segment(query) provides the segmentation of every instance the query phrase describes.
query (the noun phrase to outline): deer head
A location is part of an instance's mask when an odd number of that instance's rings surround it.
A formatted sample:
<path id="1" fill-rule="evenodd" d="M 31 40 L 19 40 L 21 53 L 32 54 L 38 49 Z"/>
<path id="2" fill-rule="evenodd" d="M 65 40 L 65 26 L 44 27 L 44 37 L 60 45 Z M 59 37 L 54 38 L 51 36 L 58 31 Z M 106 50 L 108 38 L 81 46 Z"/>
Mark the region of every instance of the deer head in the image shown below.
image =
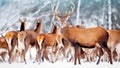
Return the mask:
<path id="1" fill-rule="evenodd" d="M 25 29 L 25 23 L 27 19 L 25 17 L 23 22 L 19 17 L 19 22 L 21 23 L 20 27 L 20 31 L 26 30 Z"/>
<path id="2" fill-rule="evenodd" d="M 63 17 L 58 10 L 58 12 L 55 12 L 54 7 L 53 5 L 52 10 L 52 11 L 56 18 L 60 23 L 60 27 L 64 27 L 67 23 L 68 20 L 73 12 L 74 12 L 75 6 L 72 2 L 71 5 L 72 3 L 73 7 L 71 7 L 71 11 L 67 12 Z"/>
<path id="3" fill-rule="evenodd" d="M 42 18 L 38 19 L 36 19 L 36 27 L 35 32 L 39 33 L 42 28 L 41 21 L 42 23 Z"/>
<path id="4" fill-rule="evenodd" d="M 57 34 L 57 28 L 56 23 L 52 23 L 53 27 L 52 28 L 51 33 L 53 33 Z"/>
<path id="5" fill-rule="evenodd" d="M 36 19 L 36 28 L 40 26 L 41 26 L 42 18 L 38 19 Z"/>
<path id="6" fill-rule="evenodd" d="M 19 22 L 24 23 L 27 21 L 27 18 L 24 18 L 24 21 L 21 20 L 21 18 L 19 18 Z"/>

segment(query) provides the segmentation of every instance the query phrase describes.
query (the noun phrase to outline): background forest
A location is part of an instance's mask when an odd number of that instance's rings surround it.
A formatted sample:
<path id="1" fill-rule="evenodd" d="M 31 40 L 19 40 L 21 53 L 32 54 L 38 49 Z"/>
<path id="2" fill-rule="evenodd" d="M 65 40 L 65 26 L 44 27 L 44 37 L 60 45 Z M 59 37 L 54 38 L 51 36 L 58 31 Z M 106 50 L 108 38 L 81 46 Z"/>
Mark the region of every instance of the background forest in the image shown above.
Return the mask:
<path id="1" fill-rule="evenodd" d="M 15 30 L 19 30 L 19 24 L 20 26 L 19 19 L 19 18 L 23 18 L 21 19 L 27 18 L 27 20 L 26 24 L 27 29 L 34 29 L 35 27 L 35 19 L 38 18 L 42 18 L 43 32 L 47 33 L 48 32 L 49 32 L 52 26 L 51 22 L 55 22 L 58 20 L 54 19 L 54 17 L 52 11 L 52 5 L 55 5 L 55 10 L 60 11 L 61 14 L 64 15 L 69 11 L 71 10 L 71 3 L 74 3 L 75 7 L 75 8 L 74 12 L 69 20 L 69 24 L 74 25 L 80 25 L 84 27 L 102 26 L 103 27 L 107 29 L 120 29 L 120 0 L 0 0 L 0 34 L 4 34 L 6 31 Z"/>

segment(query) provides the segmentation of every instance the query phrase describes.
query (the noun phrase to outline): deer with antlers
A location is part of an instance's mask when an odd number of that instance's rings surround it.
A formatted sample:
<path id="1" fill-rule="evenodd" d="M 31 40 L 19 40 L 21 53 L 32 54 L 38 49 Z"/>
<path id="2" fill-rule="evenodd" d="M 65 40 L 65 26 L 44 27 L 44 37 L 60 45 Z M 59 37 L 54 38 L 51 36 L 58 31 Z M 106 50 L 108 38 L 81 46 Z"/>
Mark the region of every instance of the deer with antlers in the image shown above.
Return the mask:
<path id="1" fill-rule="evenodd" d="M 74 64 L 76 65 L 76 59 L 77 61 L 77 58 L 80 65 L 80 61 L 79 52 L 80 48 L 90 48 L 99 47 L 103 49 L 107 52 L 109 56 L 109 60 L 112 65 L 112 63 L 111 52 L 107 45 L 107 43 L 109 36 L 108 32 L 103 28 L 101 27 L 87 28 L 82 29 L 77 27 L 70 27 L 67 22 L 73 12 L 74 8 L 71 9 L 73 10 L 69 12 L 65 15 L 63 16 L 62 17 L 58 11 L 57 13 L 55 12 L 56 19 L 57 18 L 59 20 L 60 24 L 61 32 L 64 38 L 70 41 L 73 46 L 74 46 L 75 52 L 74 56 L 75 58 Z M 100 57 L 97 62 L 98 65 L 100 59 Z M 100 45 L 95 45 L 98 44 Z"/>

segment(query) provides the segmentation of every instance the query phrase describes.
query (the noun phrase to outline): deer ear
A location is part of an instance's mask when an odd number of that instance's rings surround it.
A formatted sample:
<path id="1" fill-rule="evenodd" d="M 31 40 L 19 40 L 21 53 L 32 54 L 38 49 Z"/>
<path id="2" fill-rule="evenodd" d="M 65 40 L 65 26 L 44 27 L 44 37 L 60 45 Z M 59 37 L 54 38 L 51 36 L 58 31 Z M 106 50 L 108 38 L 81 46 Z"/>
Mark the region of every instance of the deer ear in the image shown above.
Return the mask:
<path id="1" fill-rule="evenodd" d="M 42 18 L 40 18 L 39 20 L 40 24 L 42 22 Z"/>
<path id="2" fill-rule="evenodd" d="M 27 18 L 24 18 L 24 22 L 28 21 L 27 20 Z"/>
<path id="3" fill-rule="evenodd" d="M 19 18 L 19 22 L 22 22 L 21 18 Z"/>
<path id="4" fill-rule="evenodd" d="M 37 17 L 35 21 L 36 21 L 37 24 L 39 22 Z"/>

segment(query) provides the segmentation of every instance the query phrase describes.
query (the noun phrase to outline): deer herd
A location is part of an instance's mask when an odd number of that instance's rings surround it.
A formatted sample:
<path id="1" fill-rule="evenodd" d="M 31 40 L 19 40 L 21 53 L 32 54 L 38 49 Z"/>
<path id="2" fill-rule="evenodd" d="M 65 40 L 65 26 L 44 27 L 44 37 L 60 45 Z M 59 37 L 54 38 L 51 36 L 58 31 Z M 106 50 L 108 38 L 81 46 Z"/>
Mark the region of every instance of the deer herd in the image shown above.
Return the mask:
<path id="1" fill-rule="evenodd" d="M 84 59 L 88 62 L 94 62 L 98 56 L 97 64 L 99 64 L 100 61 L 108 62 L 113 65 L 113 61 L 120 61 L 120 30 L 108 30 L 98 26 L 99 27 L 84 28 L 79 26 L 75 26 L 69 25 L 68 21 L 74 10 L 74 7 L 71 8 L 73 9 L 63 16 L 58 12 L 55 12 L 53 7 L 53 13 L 55 17 L 59 22 L 60 23 L 52 23 L 53 25 L 52 31 L 49 33 L 42 33 L 42 18 L 38 19 L 36 19 L 36 28 L 32 30 L 26 30 L 26 19 L 27 21 L 26 17 L 23 22 L 20 18 L 19 21 L 21 22 L 20 29 L 21 30 L 15 31 L 9 31 L 4 34 L 6 35 L 1 35 L 0 40 L 0 50 L 1 62 L 6 62 L 5 57 L 7 54 L 9 57 L 8 61 L 11 65 L 11 63 L 16 61 L 23 62 L 26 64 L 27 64 L 26 58 L 26 54 L 27 52 L 30 48 L 34 48 L 36 49 L 35 60 L 36 62 L 40 63 L 44 61 L 45 60 L 49 62 L 53 63 L 57 61 L 61 61 L 65 60 L 68 62 L 73 62 L 74 60 L 74 65 L 76 65 L 78 60 L 78 63 L 81 64 L 81 63 L 80 59 Z"/>

